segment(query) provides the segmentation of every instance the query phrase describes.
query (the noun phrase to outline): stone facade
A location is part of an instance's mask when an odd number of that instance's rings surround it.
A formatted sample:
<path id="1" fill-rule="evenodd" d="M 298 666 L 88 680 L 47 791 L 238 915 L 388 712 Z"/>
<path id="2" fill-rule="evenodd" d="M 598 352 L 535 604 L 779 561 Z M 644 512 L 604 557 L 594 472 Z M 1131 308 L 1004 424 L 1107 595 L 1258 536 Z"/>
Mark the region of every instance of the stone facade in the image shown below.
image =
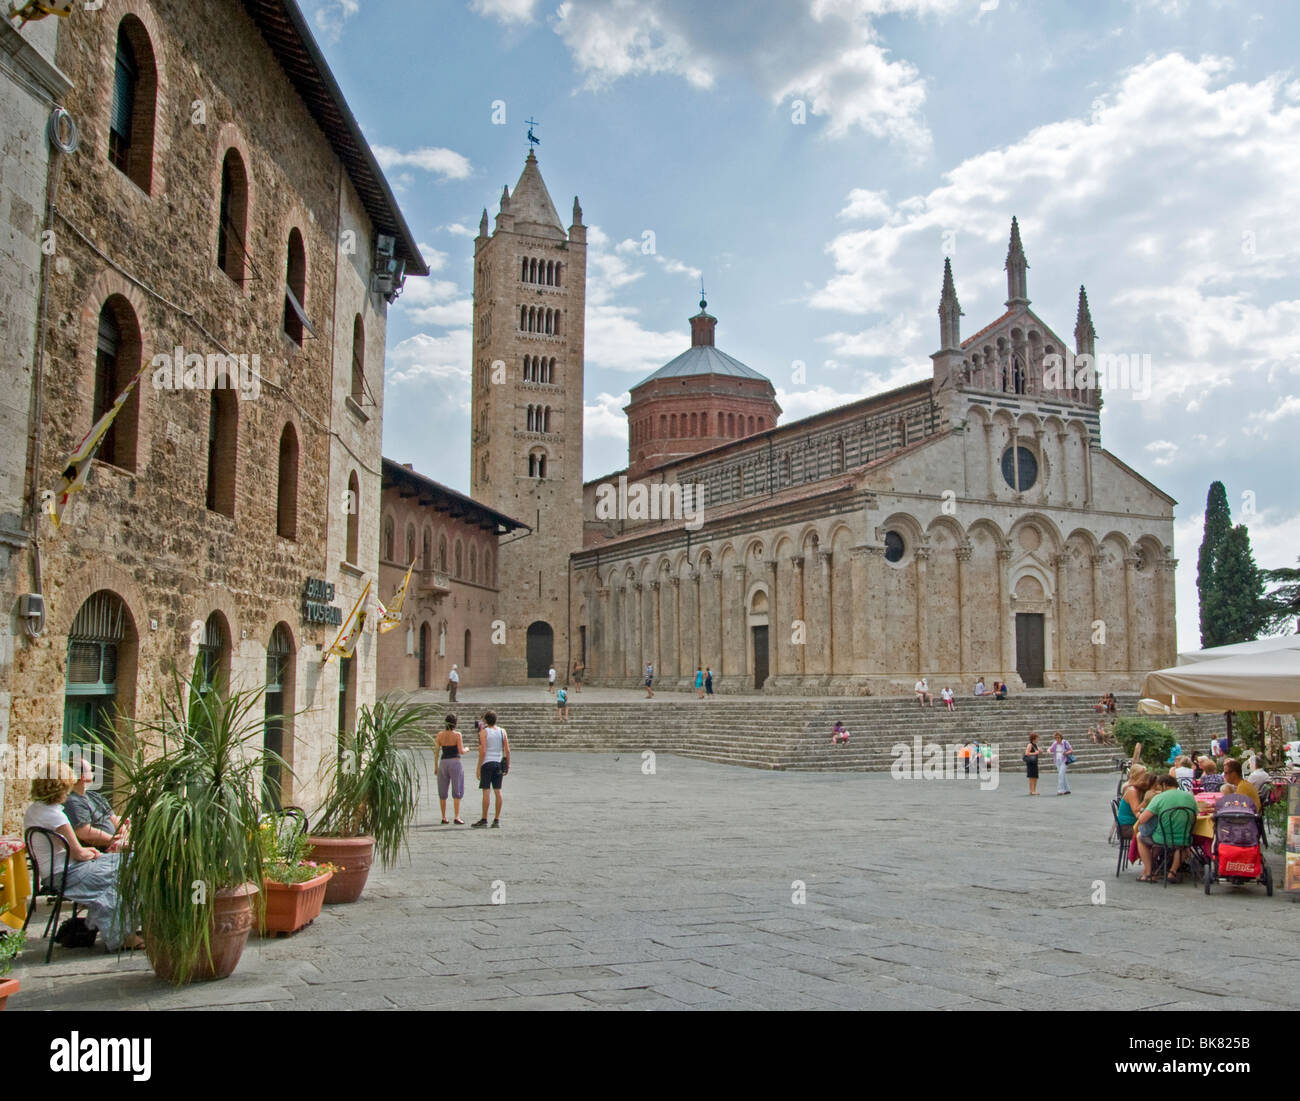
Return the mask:
<path id="1" fill-rule="evenodd" d="M 37 369 L 36 339 L 42 272 L 42 235 L 47 227 L 46 202 L 51 162 L 57 164 L 59 155 L 47 139 L 47 124 L 70 84 L 53 63 L 60 20 L 50 18 L 15 29 L 8 21 L 0 21 L 0 132 L 3 137 L 4 170 L 0 190 L 0 280 L 0 347 L 4 348 L 3 375 L 6 384 L 0 390 L 0 609 L 0 746 L 8 744 L 14 653 L 27 629 L 18 613 L 23 556 L 27 552 L 34 516 L 25 492 L 34 375 Z M 5 786 L 0 782 L 0 820 L 5 810 Z"/>
<path id="2" fill-rule="evenodd" d="M 71 499 L 60 530 L 43 516 L 38 532 L 40 578 L 29 565 L 24 583 L 45 592 L 49 615 L 46 634 L 17 653 L 11 744 L 80 741 L 77 722 L 107 703 L 135 716 L 149 714 L 174 665 L 185 673 L 200 652 L 236 687 L 264 687 L 274 664 L 278 707 L 267 700 L 268 741 L 283 732 L 282 751 L 296 774 L 283 777 L 283 800 L 313 804 L 319 762 L 333 752 L 338 731 L 376 691 L 376 641 L 368 627 L 341 683 L 341 662 L 321 660 L 338 628 L 306 615 L 307 580 L 332 585 L 332 603 L 346 614 L 377 573 L 386 298 L 372 276 L 378 234 L 388 234 L 411 275 L 428 272 L 358 130 L 318 106 L 335 95 L 294 4 L 253 14 L 237 0 L 121 0 L 97 13 L 76 11 L 60 31 L 57 62 L 74 84 L 65 104 L 81 128 L 82 146 L 63 166 L 46 325 L 46 362 L 38 459 L 28 495 L 58 486 L 61 467 L 112 395 L 143 365 L 150 366 L 124 406 L 82 492 Z M 128 43 L 135 95 L 127 135 L 115 99 L 124 40 Z M 182 353 L 215 365 L 172 384 L 157 371 Z M 4 820 L 11 827 L 26 798 L 11 783 Z M 94 645 L 108 653 L 85 665 Z"/>
<path id="3" fill-rule="evenodd" d="M 704 512 L 694 523 L 632 516 L 598 523 L 596 506 L 603 478 L 584 487 L 587 545 L 573 556 L 573 620 L 587 641 L 586 661 L 592 683 L 635 683 L 647 661 L 666 683 L 688 684 L 697 666 L 710 666 L 721 691 L 908 692 L 917 677 L 967 693 L 978 676 L 1023 688 L 1127 689 L 1175 657 L 1172 499 L 1100 447 L 1099 392 L 1054 369 L 1056 355 L 1071 369 L 1093 354 L 1094 330 L 1082 290 L 1073 351 L 1029 307 L 1023 248 L 1014 222 L 1008 257 L 1008 311 L 974 337 L 961 342 L 955 288 L 947 265 L 940 308 L 940 344 L 931 378 L 655 468 L 653 481 L 700 488 Z"/>
<path id="4" fill-rule="evenodd" d="M 473 332 L 471 493 L 474 499 L 533 528 L 530 535 L 502 546 L 498 571 L 500 588 L 499 613 L 506 626 L 496 663 L 500 679 L 508 684 L 544 676 L 552 661 L 561 669 L 576 655 L 570 644 L 569 555 L 582 541 L 582 449 L 586 250 L 586 229 L 576 197 L 570 227 L 563 229 L 531 150 L 513 194 L 505 189 L 491 235 L 484 210 L 475 247 L 475 303 Z"/>
<path id="5" fill-rule="evenodd" d="M 401 612 L 401 625 L 378 636 L 378 694 L 444 688 L 453 662 L 465 687 L 498 683 L 497 658 L 500 647 L 491 641 L 498 622 L 500 539 L 524 526 L 402 465 L 385 459 L 380 537 L 379 583 L 382 597 L 390 609 L 409 567 L 414 564 Z"/>

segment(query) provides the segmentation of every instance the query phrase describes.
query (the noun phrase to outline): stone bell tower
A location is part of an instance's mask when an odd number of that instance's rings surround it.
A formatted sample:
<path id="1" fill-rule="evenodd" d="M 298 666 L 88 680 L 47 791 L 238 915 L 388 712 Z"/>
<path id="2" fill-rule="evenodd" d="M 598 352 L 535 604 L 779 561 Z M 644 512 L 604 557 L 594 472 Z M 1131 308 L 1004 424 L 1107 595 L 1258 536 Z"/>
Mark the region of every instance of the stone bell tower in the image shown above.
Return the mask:
<path id="1" fill-rule="evenodd" d="M 498 604 L 506 635 L 496 661 L 501 683 L 522 683 L 529 677 L 543 677 L 553 663 L 562 683 L 579 647 L 570 643 L 568 617 L 568 558 L 582 546 L 582 463 L 586 232 L 577 198 L 568 231 L 562 226 L 531 148 L 514 191 L 504 188 L 492 233 L 485 208 L 475 243 L 471 491 L 473 498 L 530 526 L 531 535 L 506 539 L 499 554 Z"/>

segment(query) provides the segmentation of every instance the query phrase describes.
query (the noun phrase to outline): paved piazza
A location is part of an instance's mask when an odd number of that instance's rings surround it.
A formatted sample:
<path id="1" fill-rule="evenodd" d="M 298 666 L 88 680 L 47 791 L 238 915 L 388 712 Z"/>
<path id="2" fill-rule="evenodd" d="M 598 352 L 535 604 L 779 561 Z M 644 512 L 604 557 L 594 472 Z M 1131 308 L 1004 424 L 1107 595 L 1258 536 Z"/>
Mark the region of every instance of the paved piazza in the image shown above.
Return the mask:
<path id="1" fill-rule="evenodd" d="M 157 982 L 143 960 L 61 950 L 48 968 L 34 938 L 15 974 L 23 987 L 11 1010 L 227 1008 L 260 1009 L 933 1009 L 1256 1009 L 1300 1006 L 1296 984 L 1276 980 L 1296 963 L 1300 907 L 1262 890 L 1146 885 L 1114 876 L 1115 852 L 1106 842 L 1113 776 L 1076 776 L 1073 796 L 1028 798 L 1019 772 L 1003 773 L 998 791 L 981 791 L 974 781 L 895 781 L 887 774 L 784 774 L 658 756 L 654 775 L 644 775 L 638 754 L 520 753 L 508 779 L 502 830 L 439 827 L 435 800 L 412 835 L 410 865 L 374 873 L 360 903 L 332 908 L 293 938 L 250 943 L 235 974 L 225 981 L 173 990 Z M 1231 981 L 1221 965 L 1226 933 L 1233 943 Z M 806 884 L 806 903 L 792 903 L 795 880 Z M 1104 884 L 1105 903 L 1093 904 L 1094 881 Z"/>

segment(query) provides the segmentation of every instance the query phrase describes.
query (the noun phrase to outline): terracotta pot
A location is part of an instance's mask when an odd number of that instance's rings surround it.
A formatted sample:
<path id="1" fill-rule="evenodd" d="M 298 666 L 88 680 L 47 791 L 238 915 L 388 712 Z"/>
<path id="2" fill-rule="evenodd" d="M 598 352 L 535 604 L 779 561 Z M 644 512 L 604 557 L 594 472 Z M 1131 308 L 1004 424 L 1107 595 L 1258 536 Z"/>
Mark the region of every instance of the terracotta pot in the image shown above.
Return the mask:
<path id="1" fill-rule="evenodd" d="M 5 1009 L 8 998 L 12 995 L 18 992 L 20 984 L 18 980 L 14 979 L 0 979 L 0 1012 Z"/>
<path id="2" fill-rule="evenodd" d="M 327 884 L 334 873 L 327 872 L 303 883 L 287 884 L 267 880 L 263 882 L 266 897 L 265 916 L 265 933 L 292 933 L 309 924 L 320 914 L 326 896 Z"/>
<path id="3" fill-rule="evenodd" d="M 339 837 L 311 836 L 307 839 L 310 846 L 308 860 L 333 864 L 337 869 L 327 884 L 324 899 L 324 904 L 353 903 L 362 895 L 373 857 L 374 837 Z"/>
<path id="4" fill-rule="evenodd" d="M 216 892 L 213 908 L 213 926 L 210 936 L 211 964 L 202 954 L 192 973 L 182 978 L 181 982 L 208 981 L 228 977 L 236 968 L 253 925 L 253 899 L 259 889 L 255 884 L 247 883 L 238 887 L 221 889 Z M 177 976 L 169 954 L 164 945 L 156 945 L 146 934 L 146 953 L 157 976 L 167 982 L 174 982 Z"/>

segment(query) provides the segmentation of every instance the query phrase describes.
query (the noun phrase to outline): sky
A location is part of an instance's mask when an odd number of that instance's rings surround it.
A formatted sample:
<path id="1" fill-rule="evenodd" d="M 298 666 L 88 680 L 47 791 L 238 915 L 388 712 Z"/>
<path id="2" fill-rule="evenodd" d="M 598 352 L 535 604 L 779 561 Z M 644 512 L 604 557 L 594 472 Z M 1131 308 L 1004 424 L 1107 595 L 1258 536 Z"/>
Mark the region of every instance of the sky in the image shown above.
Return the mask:
<path id="1" fill-rule="evenodd" d="M 1300 6 L 1285 0 L 1093 0 L 1088 4 L 1007 0 L 397 0 L 300 0 L 335 76 L 386 173 L 433 274 L 410 280 L 388 318 L 384 453 L 458 489 L 469 490 L 472 246 L 482 208 L 494 217 L 503 185 L 515 186 L 527 151 L 525 119 L 536 119 L 540 168 L 565 223 L 577 194 L 590 230 L 586 327 L 584 477 L 593 478 L 625 466 L 628 388 L 686 348 L 703 278 L 719 347 L 773 379 L 786 422 L 931 374 L 944 255 L 951 256 L 966 336 L 999 317 L 1007 291 L 1003 266 L 1012 214 L 1021 224 L 1033 310 L 1070 342 L 1079 285 L 1086 284 L 1100 352 L 1150 365 L 1134 384 L 1103 389 L 1102 444 L 1174 498 L 1179 649 L 1199 646 L 1195 567 L 1209 482 L 1224 481 L 1235 521 L 1248 523 L 1260 567 L 1294 565 L 1300 556 L 1300 489 L 1294 450 L 1300 423 L 1300 213 Z"/>

